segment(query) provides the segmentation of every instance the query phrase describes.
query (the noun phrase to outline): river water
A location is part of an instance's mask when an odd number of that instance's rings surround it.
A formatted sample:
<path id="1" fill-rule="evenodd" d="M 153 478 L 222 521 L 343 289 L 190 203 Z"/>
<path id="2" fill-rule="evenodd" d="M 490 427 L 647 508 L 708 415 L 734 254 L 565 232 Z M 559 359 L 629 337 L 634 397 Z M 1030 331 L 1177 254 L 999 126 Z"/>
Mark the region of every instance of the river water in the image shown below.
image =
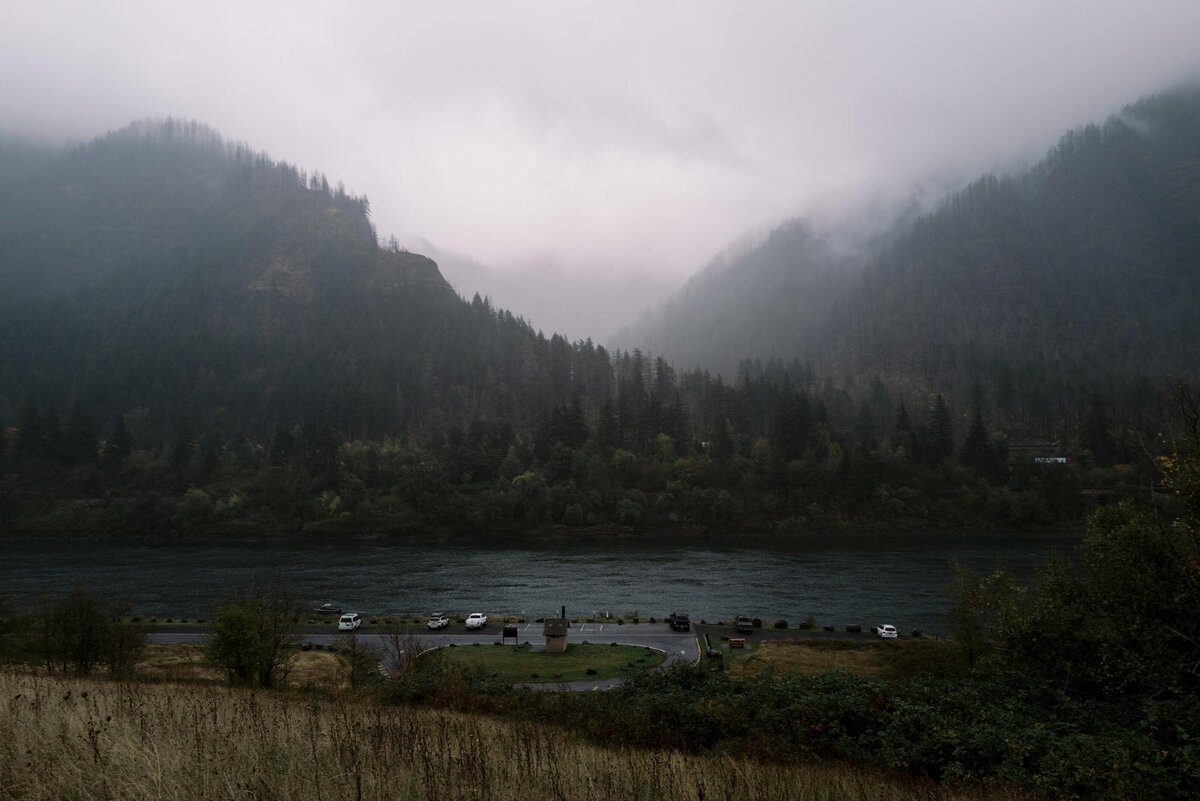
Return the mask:
<path id="1" fill-rule="evenodd" d="M 571 616 L 616 613 L 661 617 L 673 610 L 687 610 L 697 622 L 742 614 L 797 623 L 808 614 L 829 625 L 894 623 L 903 630 L 944 631 L 954 560 L 979 573 L 1002 566 L 1023 580 L 1031 578 L 1053 548 L 1066 554 L 1078 538 L 909 535 L 808 537 L 781 541 L 707 541 L 702 544 L 640 540 L 522 543 L 509 545 L 397 541 L 335 542 L 271 538 L 253 542 L 205 541 L 155 542 L 120 540 L 0 539 L 0 593 L 21 601 L 82 585 L 131 602 L 140 613 L 179 617 L 205 616 L 224 597 L 277 576 L 308 602 L 334 602 L 360 612 L 514 612 L 537 618 L 566 605 Z"/>

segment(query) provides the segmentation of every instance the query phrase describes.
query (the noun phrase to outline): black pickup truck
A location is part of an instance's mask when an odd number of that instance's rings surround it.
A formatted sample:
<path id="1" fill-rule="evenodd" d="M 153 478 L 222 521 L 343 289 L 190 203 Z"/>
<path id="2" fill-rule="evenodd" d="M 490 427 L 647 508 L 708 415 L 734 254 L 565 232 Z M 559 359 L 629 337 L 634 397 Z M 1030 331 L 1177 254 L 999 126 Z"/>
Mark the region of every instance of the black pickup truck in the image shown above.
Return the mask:
<path id="1" fill-rule="evenodd" d="M 676 631 L 690 631 L 690 620 L 688 614 L 684 612 L 672 612 L 667 620 L 671 628 Z"/>

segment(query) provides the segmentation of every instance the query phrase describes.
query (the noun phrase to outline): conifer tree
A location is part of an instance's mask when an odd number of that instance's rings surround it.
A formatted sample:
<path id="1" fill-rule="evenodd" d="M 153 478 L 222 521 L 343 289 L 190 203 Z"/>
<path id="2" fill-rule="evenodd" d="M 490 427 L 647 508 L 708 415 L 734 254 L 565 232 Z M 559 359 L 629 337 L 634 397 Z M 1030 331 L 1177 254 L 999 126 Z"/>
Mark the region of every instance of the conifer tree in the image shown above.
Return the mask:
<path id="1" fill-rule="evenodd" d="M 93 461 L 96 456 L 97 435 L 95 426 L 90 418 L 83 410 L 80 404 L 77 402 L 73 404 L 63 442 L 62 453 L 62 459 L 65 464 L 72 465 Z"/>
<path id="2" fill-rule="evenodd" d="M 976 405 L 973 414 L 971 423 L 965 440 L 960 451 L 960 461 L 963 465 L 972 469 L 979 475 L 991 477 L 996 463 L 989 436 L 983 421 L 981 409 Z"/>
<path id="3" fill-rule="evenodd" d="M 955 448 L 955 442 L 953 430 L 953 424 L 949 409 L 943 396 L 938 394 L 931 412 L 930 425 L 930 443 L 936 463 L 953 455 Z"/>
<path id="4" fill-rule="evenodd" d="M 911 436 L 913 432 L 912 424 L 903 400 L 900 400 L 895 427 L 896 433 L 905 433 Z"/>
<path id="5" fill-rule="evenodd" d="M 1111 422 L 1106 404 L 1097 396 L 1093 396 L 1088 405 L 1083 421 L 1080 439 L 1083 446 L 1091 451 L 1097 464 L 1103 466 L 1111 465 L 1115 457 L 1116 446 L 1111 431 Z"/>
<path id="6" fill-rule="evenodd" d="M 725 460 L 731 458 L 734 452 L 734 443 L 728 429 L 728 421 L 723 417 L 716 421 L 713 427 L 713 433 L 710 448 L 710 453 L 715 460 Z"/>
<path id="7" fill-rule="evenodd" d="M 614 405 L 611 399 L 605 399 L 600 411 L 596 431 L 596 442 L 602 448 L 607 450 L 620 446 L 620 428 Z"/>
<path id="8" fill-rule="evenodd" d="M 123 414 L 117 412 L 114 416 L 112 427 L 110 443 L 112 455 L 118 460 L 122 460 L 132 453 L 132 438 L 125 421 Z"/>
<path id="9" fill-rule="evenodd" d="M 194 443 L 189 427 L 184 423 L 180 423 L 177 427 L 175 436 L 168 450 L 168 462 L 171 467 L 177 470 L 187 467 L 191 462 Z"/>

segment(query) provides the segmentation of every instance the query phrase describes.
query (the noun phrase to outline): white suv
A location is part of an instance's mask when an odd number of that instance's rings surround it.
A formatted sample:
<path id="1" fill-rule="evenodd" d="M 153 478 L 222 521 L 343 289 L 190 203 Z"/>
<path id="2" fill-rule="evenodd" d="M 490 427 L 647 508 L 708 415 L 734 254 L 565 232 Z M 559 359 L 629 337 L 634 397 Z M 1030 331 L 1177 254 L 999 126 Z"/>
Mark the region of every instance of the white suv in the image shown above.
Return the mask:
<path id="1" fill-rule="evenodd" d="M 362 621 L 360 616 L 356 613 L 349 613 L 341 616 L 339 620 L 338 627 L 339 631 L 352 631 L 360 627 Z"/>
<path id="2" fill-rule="evenodd" d="M 897 638 L 899 634 L 895 626 L 890 624 L 883 624 L 875 629 L 877 636 L 884 639 Z"/>
<path id="3" fill-rule="evenodd" d="M 473 613 L 468 616 L 465 626 L 469 629 L 479 629 L 485 627 L 487 623 L 487 616 L 482 613 Z"/>
<path id="4" fill-rule="evenodd" d="M 449 626 L 450 622 L 449 618 L 444 613 L 436 612 L 429 617 L 427 624 L 428 629 L 435 630 L 445 628 Z"/>

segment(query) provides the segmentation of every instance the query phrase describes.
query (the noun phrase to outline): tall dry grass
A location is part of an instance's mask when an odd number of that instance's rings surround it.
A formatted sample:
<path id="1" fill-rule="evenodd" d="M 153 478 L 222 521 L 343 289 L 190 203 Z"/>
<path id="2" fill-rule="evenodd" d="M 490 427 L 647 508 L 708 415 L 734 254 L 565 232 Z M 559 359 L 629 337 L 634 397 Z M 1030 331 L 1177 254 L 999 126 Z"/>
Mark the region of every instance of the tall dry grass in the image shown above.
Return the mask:
<path id="1" fill-rule="evenodd" d="M 304 700 L 260 691 L 234 690 L 202 685 L 125 684 L 0 673 L 0 797 L 8 799 L 284 799 L 327 801 L 338 799 L 518 800 L 613 801 L 618 799 L 744 801 L 756 799 L 862 799 L 866 801 L 961 798 L 936 787 L 890 782 L 869 772 L 834 766 L 763 765 L 734 757 L 604 748 L 584 743 L 554 727 L 521 724 L 432 710 L 418 710 L 359 701 Z"/>
<path id="2" fill-rule="evenodd" d="M 968 670 L 959 649 L 954 642 L 930 639 L 907 639 L 886 641 L 806 640 L 766 640 L 757 644 L 754 653 L 749 656 L 730 660 L 730 673 L 736 676 L 750 676 L 769 669 L 782 673 L 797 673 L 813 675 L 834 671 L 844 671 L 855 675 L 869 677 L 900 678 L 923 674 L 944 675 L 962 675 Z"/>

